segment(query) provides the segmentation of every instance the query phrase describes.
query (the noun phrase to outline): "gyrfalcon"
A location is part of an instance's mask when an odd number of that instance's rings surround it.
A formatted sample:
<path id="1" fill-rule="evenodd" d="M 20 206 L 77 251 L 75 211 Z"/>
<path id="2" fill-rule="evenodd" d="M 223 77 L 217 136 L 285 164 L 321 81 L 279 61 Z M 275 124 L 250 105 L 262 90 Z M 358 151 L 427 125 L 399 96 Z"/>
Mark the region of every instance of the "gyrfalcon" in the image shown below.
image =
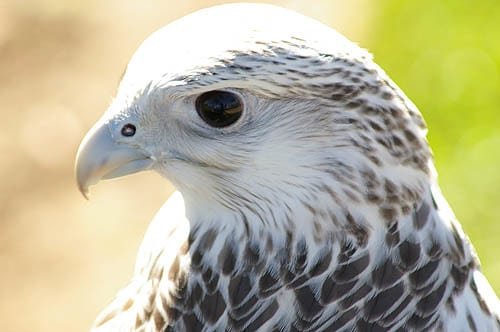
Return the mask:
<path id="1" fill-rule="evenodd" d="M 95 322 L 94 331 L 499 331 L 500 302 L 480 270 L 476 254 L 440 191 L 426 136 L 426 126 L 418 109 L 373 60 L 370 54 L 322 23 L 287 10 L 265 4 L 230 4 L 202 10 L 169 24 L 147 38 L 132 57 L 111 106 L 84 139 L 77 154 L 76 175 L 80 190 L 87 195 L 88 187 L 98 181 L 150 169 L 166 177 L 178 189 L 152 221 L 140 249 L 133 278 Z"/>

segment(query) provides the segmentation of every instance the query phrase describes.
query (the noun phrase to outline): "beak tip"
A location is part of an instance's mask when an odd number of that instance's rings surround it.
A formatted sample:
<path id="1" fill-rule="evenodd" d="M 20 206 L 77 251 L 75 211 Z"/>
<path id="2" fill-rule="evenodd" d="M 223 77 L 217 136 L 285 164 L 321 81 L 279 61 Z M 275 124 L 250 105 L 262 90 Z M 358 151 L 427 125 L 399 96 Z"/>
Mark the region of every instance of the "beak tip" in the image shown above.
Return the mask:
<path id="1" fill-rule="evenodd" d="M 88 188 L 89 187 L 78 185 L 79 190 L 80 192 L 86 200 L 89 200 L 90 198 L 90 192 Z"/>
<path id="2" fill-rule="evenodd" d="M 77 187 L 80 192 L 86 200 L 89 200 L 90 192 L 89 190 L 88 175 L 83 173 L 81 167 L 79 167 L 80 163 L 79 162 L 79 158 L 77 158 L 75 165 L 75 174 Z"/>

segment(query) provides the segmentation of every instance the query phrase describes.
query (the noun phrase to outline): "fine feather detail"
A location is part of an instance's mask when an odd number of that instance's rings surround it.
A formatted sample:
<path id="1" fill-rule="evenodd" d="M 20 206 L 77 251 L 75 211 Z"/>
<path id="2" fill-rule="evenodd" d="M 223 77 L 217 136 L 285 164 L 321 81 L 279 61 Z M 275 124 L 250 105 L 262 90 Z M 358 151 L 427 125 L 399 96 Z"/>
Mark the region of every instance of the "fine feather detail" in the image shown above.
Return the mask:
<path id="1" fill-rule="evenodd" d="M 417 108 L 372 60 L 370 55 L 330 28 L 286 10 L 266 5 L 237 4 L 221 6 L 197 12 L 161 29 L 144 42 L 130 62 L 116 98 L 106 116 L 111 129 L 130 119 L 138 122 L 138 136 L 133 143 L 154 156 L 154 169 L 172 181 L 180 192 L 173 194 L 151 223 L 140 249 L 133 280 L 96 320 L 94 331 L 454 331 L 500 331 L 500 303 L 480 270 L 477 256 L 439 189 L 426 136 L 427 128 Z M 193 98 L 209 90 L 231 90 L 242 99 L 246 110 L 240 122 L 217 131 L 204 125 L 193 110 Z M 279 26 L 272 22 L 280 16 Z"/>

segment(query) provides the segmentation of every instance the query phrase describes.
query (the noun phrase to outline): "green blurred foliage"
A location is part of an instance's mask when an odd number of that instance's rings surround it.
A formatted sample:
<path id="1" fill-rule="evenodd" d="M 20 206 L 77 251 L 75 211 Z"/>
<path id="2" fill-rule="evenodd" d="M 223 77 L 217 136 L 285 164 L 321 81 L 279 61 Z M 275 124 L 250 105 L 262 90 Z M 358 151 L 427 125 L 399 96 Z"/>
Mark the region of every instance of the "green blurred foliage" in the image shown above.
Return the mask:
<path id="1" fill-rule="evenodd" d="M 480 255 L 483 269 L 496 291 L 500 294 L 500 260 L 496 257 L 500 251 L 500 244 L 497 224 L 500 220 L 499 196 L 500 190 L 500 2 L 496 0 L 483 0 L 479 1 L 457 0 L 438 1 L 430 0 L 412 1 L 384 0 L 379 2 L 365 46 L 375 55 L 376 60 L 415 103 L 423 114 L 429 127 L 429 140 L 434 152 L 441 187 L 449 202 Z"/>

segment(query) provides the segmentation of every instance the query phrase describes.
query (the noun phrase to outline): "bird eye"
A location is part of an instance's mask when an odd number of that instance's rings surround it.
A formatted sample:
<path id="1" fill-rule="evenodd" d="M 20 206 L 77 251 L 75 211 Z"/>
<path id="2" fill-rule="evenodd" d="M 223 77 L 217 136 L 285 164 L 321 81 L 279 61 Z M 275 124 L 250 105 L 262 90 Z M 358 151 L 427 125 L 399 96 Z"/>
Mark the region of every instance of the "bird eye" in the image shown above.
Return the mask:
<path id="1" fill-rule="evenodd" d="M 210 126 L 218 128 L 226 127 L 236 122 L 241 116 L 243 107 L 241 102 L 237 95 L 231 92 L 215 90 L 201 94 L 196 100 L 195 104 L 198 115 Z"/>
<path id="2" fill-rule="evenodd" d="M 133 124 L 127 123 L 129 124 L 126 124 L 122 127 L 121 132 L 122 135 L 128 137 L 134 136 L 136 132 L 136 128 Z"/>

